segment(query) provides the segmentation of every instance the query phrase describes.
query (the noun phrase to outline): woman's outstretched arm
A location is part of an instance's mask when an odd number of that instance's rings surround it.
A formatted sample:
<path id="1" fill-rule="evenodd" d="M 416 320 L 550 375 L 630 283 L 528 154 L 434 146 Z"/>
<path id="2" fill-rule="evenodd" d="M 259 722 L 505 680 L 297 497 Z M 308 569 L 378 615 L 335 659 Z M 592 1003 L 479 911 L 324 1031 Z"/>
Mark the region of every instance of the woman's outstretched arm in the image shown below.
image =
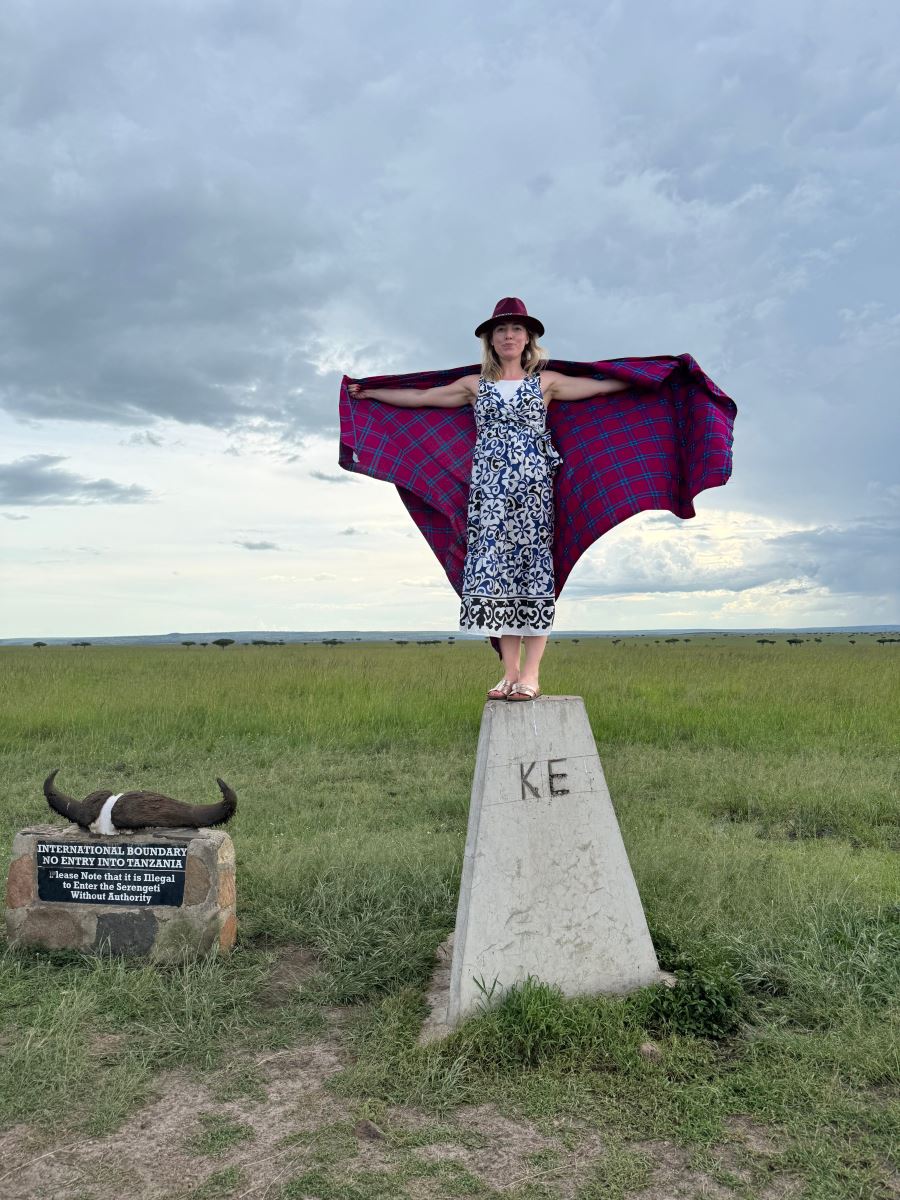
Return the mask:
<path id="1" fill-rule="evenodd" d="M 471 402 L 477 394 L 478 375 L 467 375 L 443 386 L 425 389 L 407 388 L 364 388 L 356 383 L 349 384 L 348 389 L 351 399 L 371 399 L 401 407 L 421 407 L 425 406 L 450 408 L 461 407 Z"/>
<path id="2" fill-rule="evenodd" d="M 541 375 L 541 388 L 547 403 L 554 400 L 572 401 L 584 399 L 603 394 L 607 394 L 625 390 L 633 385 L 625 382 L 609 379 L 603 380 L 565 375 L 555 371 L 543 371 Z"/>

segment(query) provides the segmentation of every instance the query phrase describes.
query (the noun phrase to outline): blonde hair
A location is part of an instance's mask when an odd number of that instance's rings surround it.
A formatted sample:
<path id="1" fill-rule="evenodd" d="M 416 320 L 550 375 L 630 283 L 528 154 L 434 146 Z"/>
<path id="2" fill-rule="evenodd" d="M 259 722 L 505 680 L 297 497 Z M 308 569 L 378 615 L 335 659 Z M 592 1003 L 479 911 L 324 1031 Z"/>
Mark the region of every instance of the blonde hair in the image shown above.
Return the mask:
<path id="1" fill-rule="evenodd" d="M 521 365 L 526 375 L 546 367 L 549 358 L 544 348 L 538 343 L 536 334 L 526 328 L 528 341 L 521 355 Z M 480 335 L 482 346 L 481 371 L 483 378 L 496 382 L 501 376 L 501 364 L 492 345 L 493 326 Z"/>

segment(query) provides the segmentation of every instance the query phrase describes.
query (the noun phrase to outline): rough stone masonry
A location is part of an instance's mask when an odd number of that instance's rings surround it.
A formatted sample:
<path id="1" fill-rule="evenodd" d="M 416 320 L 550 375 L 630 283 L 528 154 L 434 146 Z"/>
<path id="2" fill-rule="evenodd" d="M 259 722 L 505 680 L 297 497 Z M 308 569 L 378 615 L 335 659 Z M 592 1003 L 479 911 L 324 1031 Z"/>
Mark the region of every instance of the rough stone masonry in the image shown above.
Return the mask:
<path id="1" fill-rule="evenodd" d="M 158 962 L 174 962 L 213 950 L 228 952 L 234 944 L 236 933 L 235 855 L 231 837 L 220 830 L 184 828 L 149 830 L 105 836 L 87 834 L 76 826 L 61 828 L 49 825 L 28 827 L 15 836 L 8 875 L 5 917 L 9 944 L 100 953 L 140 954 Z"/>

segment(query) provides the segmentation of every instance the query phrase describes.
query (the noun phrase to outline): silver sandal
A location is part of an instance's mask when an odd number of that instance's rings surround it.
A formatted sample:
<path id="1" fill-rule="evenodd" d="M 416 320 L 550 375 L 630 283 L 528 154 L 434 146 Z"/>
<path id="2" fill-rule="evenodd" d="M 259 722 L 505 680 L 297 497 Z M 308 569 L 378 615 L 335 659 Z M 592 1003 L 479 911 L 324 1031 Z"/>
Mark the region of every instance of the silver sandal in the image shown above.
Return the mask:
<path id="1" fill-rule="evenodd" d="M 510 693 L 516 686 L 516 682 L 504 678 L 496 685 L 487 692 L 487 699 L 507 699 Z"/>
<path id="2" fill-rule="evenodd" d="M 517 683 L 512 686 L 510 694 L 508 694 L 507 699 L 514 702 L 529 701 L 536 699 L 541 695 L 540 689 L 529 685 Z"/>

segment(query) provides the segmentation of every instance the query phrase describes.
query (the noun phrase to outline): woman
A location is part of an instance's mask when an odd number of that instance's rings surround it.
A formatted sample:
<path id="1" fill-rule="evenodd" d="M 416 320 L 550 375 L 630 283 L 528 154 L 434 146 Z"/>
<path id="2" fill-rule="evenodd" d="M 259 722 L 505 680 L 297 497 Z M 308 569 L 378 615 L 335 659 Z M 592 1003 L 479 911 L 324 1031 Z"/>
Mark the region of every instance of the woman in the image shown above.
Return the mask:
<path id="1" fill-rule="evenodd" d="M 451 408 L 473 405 L 477 434 L 473 456 L 467 513 L 467 543 L 461 597 L 460 630 L 476 630 L 498 638 L 504 676 L 487 694 L 488 698 L 527 702 L 540 696 L 539 668 L 556 610 L 553 553 L 554 517 L 553 478 L 562 461 L 546 430 L 547 407 L 554 401 L 585 399 L 628 389 L 628 382 L 571 377 L 546 368 L 547 358 L 537 340 L 545 329 L 518 298 L 508 297 L 498 302 L 491 317 L 474 330 L 482 342 L 482 375 L 465 374 L 442 386 L 416 390 L 348 385 L 350 398 L 374 400 L 397 406 Z"/>

